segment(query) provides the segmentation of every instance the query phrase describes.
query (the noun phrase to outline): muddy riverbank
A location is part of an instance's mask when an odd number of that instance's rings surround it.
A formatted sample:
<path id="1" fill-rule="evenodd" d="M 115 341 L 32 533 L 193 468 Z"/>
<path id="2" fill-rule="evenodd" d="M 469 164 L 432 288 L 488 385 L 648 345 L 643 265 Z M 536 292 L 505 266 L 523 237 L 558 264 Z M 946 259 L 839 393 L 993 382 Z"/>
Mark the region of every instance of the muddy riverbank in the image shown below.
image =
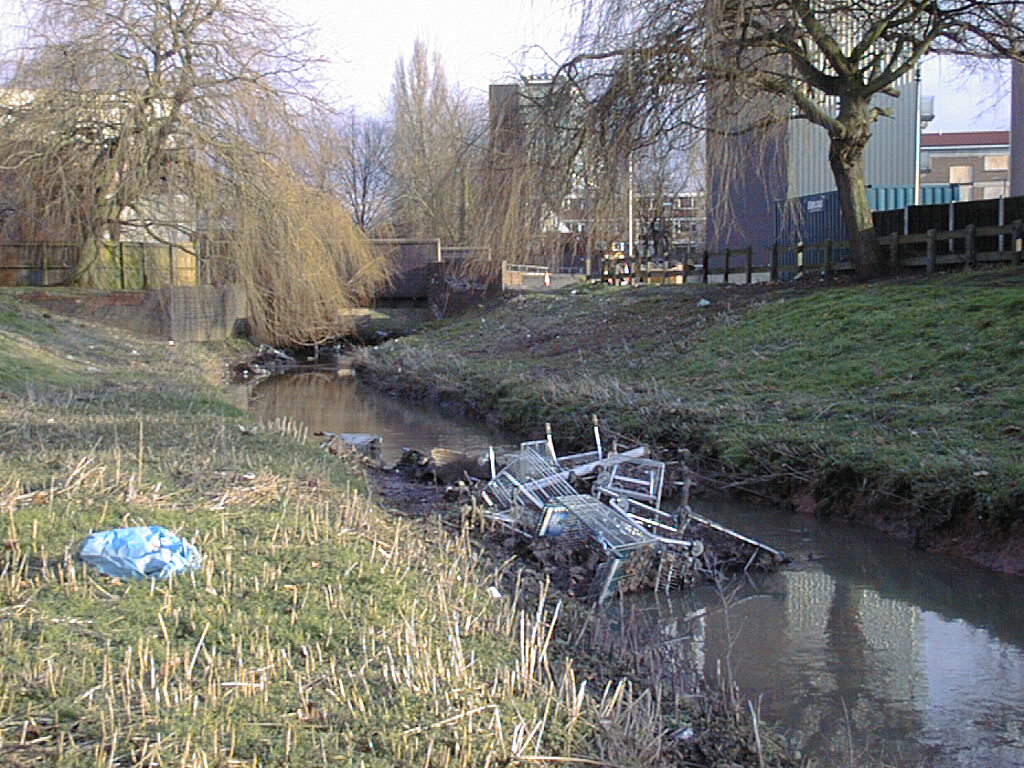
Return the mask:
<path id="1" fill-rule="evenodd" d="M 1009 573 L 1024 573 L 1024 301 L 1024 273 L 1017 269 L 858 285 L 726 286 L 597 289 L 512 299 L 475 316 L 444 322 L 421 334 L 358 353 L 357 368 L 365 381 L 407 397 L 429 399 L 519 433 L 547 421 L 569 443 L 586 444 L 592 413 L 615 429 L 668 451 L 686 451 L 705 488 L 817 514 L 866 522 L 922 549 L 948 552 Z"/>
<path id="2" fill-rule="evenodd" d="M 1024 752 L 1018 714 L 1024 679 L 1020 578 L 984 570 L 957 558 L 918 551 L 862 526 L 741 503 L 717 501 L 707 491 L 694 499 L 696 511 L 785 551 L 792 561 L 775 571 L 665 593 L 642 590 L 608 602 L 595 612 L 571 599 L 574 655 L 587 657 L 595 670 L 624 651 L 640 667 L 630 667 L 645 680 L 653 670 L 671 687 L 686 679 L 719 680 L 722 669 L 730 670 L 741 691 L 732 700 L 757 702 L 761 717 L 790 734 L 813 765 L 926 765 L 938 768 L 1019 763 Z M 472 445 L 496 441 L 478 423 L 476 435 L 465 435 L 466 423 L 439 424 L 447 416 L 386 395 L 348 378 L 306 374 L 265 380 L 252 401 L 259 410 L 271 404 L 281 409 L 265 415 L 303 420 L 310 430 L 377 431 L 429 455 L 430 447 L 465 440 Z M 476 525 L 464 496 L 450 504 L 439 487 L 405 482 L 397 472 L 372 480 L 379 502 L 399 516 L 417 518 L 455 533 L 467 522 L 491 570 L 540 584 L 546 577 L 563 592 L 579 594 L 586 563 L 563 563 L 535 550 L 505 527 Z"/>

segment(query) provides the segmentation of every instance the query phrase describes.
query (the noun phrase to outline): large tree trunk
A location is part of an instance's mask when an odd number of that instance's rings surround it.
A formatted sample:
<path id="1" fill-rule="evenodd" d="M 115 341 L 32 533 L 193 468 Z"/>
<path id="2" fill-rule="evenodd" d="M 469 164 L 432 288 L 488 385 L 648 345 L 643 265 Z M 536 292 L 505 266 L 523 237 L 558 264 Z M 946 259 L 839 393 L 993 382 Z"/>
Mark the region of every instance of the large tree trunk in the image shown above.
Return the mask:
<path id="1" fill-rule="evenodd" d="M 879 244 L 866 191 L 863 160 L 864 151 L 870 136 L 870 122 L 859 115 L 861 124 L 841 136 L 831 135 L 829 158 L 838 192 L 842 215 L 846 225 L 851 257 L 858 277 L 866 280 L 886 273 L 889 266 Z"/>

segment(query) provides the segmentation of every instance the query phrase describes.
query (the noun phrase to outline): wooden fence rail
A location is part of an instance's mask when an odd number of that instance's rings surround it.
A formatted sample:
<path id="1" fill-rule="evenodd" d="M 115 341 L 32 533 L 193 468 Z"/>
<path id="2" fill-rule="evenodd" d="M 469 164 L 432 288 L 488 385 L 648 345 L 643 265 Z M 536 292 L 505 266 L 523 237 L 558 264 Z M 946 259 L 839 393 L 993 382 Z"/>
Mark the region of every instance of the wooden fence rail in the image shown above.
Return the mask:
<path id="1" fill-rule="evenodd" d="M 1008 263 L 1017 266 L 1024 264 L 1024 222 L 1017 220 L 1007 225 L 982 226 L 970 225 L 958 230 L 940 231 L 932 229 L 925 233 L 908 235 L 894 234 L 879 237 L 880 245 L 888 249 L 889 262 L 900 268 L 924 268 L 930 274 L 940 266 L 960 265 L 971 267 L 986 263 Z M 828 241 L 784 246 L 777 243 L 771 246 L 767 263 L 756 264 L 752 247 L 713 252 L 706 250 L 701 253 L 701 282 L 708 283 L 712 275 L 722 275 L 722 282 L 730 282 L 735 275 L 742 273 L 746 283 L 753 283 L 755 274 L 776 282 L 782 273 L 802 274 L 812 271 L 831 277 L 835 272 L 855 270 L 849 258 L 836 259 L 837 253 L 849 248 L 848 242 Z M 995 239 L 997 248 L 984 250 L 979 247 L 979 241 L 990 242 Z"/>

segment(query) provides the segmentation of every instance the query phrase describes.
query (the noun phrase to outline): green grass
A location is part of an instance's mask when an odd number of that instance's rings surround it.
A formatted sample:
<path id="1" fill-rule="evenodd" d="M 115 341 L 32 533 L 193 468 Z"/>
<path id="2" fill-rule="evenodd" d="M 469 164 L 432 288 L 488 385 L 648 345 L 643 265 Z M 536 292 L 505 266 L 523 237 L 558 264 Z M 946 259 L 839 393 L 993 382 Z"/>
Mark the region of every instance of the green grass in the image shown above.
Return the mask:
<path id="1" fill-rule="evenodd" d="M 747 480 L 762 478 L 765 493 L 780 499 L 802 486 L 827 499 L 839 476 L 878 492 L 892 506 L 919 511 L 956 499 L 958 510 L 1012 527 L 1024 512 L 1024 271 L 1000 270 L 888 283 L 848 285 L 812 290 L 786 286 L 774 290 L 695 286 L 610 289 L 517 298 L 486 315 L 458 320 L 367 353 L 363 364 L 368 376 L 420 395 L 439 389 L 459 391 L 469 406 L 513 429 L 534 429 L 551 420 L 559 436 L 577 444 L 587 441 L 589 413 L 596 413 L 612 428 L 665 447 L 687 446 L 710 468 Z M 832 500 L 838 512 L 851 498 Z"/>
<path id="2" fill-rule="evenodd" d="M 638 674 L 629 656 L 591 652 L 589 634 L 601 621 L 582 622 L 583 608 L 557 604 L 531 572 L 489 562 L 465 527 L 448 530 L 444 519 L 408 520 L 392 516 L 372 503 L 360 470 L 304 441 L 293 424 L 253 426 L 221 396 L 217 350 L 134 339 L 88 324 L 50 318 L 0 295 L 4 324 L 0 353 L 0 756 L 4 766 L 489 766 L 573 763 L 631 766 L 693 763 L 694 756 L 665 743 L 665 730 L 680 719 L 696 724 L 703 749 L 742 764 L 757 764 L 750 730 L 708 693 L 677 698 L 620 676 Z M 160 524 L 191 540 L 203 554 L 202 569 L 164 582 L 124 582 L 104 577 L 75 559 L 78 544 L 93 529 Z M 765 758 L 770 766 L 790 765 L 778 748 Z M 487 590 L 494 585 L 505 595 L 497 600 Z"/>

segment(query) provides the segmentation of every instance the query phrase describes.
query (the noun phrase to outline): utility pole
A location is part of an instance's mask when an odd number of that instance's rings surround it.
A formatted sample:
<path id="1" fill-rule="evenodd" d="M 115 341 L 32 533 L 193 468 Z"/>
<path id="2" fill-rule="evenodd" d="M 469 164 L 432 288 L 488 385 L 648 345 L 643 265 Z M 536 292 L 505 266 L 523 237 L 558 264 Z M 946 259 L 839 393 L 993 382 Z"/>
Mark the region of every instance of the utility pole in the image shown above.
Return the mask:
<path id="1" fill-rule="evenodd" d="M 633 154 L 631 149 L 629 154 L 628 161 L 627 184 L 628 182 L 627 201 L 627 240 L 626 251 L 627 265 L 631 262 L 633 255 L 634 225 L 634 204 L 633 181 Z"/>
<path id="2" fill-rule="evenodd" d="M 921 97 L 921 67 L 916 67 L 914 77 L 914 91 L 915 107 L 914 128 L 915 132 L 914 153 L 914 191 L 913 202 L 916 206 L 921 204 L 921 137 L 922 129 L 921 120 L 922 116 Z"/>

